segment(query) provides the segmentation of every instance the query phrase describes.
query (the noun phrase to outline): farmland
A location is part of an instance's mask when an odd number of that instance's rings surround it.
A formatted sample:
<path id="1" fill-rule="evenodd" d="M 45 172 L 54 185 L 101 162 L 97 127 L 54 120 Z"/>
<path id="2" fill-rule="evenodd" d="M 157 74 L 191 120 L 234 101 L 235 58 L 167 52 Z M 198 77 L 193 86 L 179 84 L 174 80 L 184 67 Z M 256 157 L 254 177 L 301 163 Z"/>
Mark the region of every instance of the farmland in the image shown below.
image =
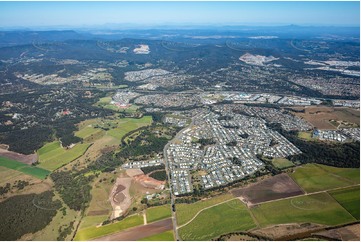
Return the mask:
<path id="1" fill-rule="evenodd" d="M 257 183 L 249 185 L 248 187 L 243 188 L 235 189 L 230 192 L 237 197 L 241 197 L 243 201 L 250 205 L 256 204 L 262 202 L 283 198 L 290 197 L 298 195 L 302 195 L 304 192 L 300 188 L 288 175 L 283 173 L 263 180 Z"/>
<path id="2" fill-rule="evenodd" d="M 106 235 L 108 235 L 125 229 L 143 224 L 143 216 L 138 215 L 134 215 L 126 218 L 119 222 L 99 227 L 89 227 L 78 231 L 74 239 L 75 240 L 88 240 L 92 239 Z"/>
<path id="3" fill-rule="evenodd" d="M 152 117 L 150 116 L 145 116 L 139 119 L 127 118 L 122 119 L 118 122 L 117 120 L 116 124 L 116 128 L 110 129 L 108 132 L 108 134 L 118 139 L 120 139 L 126 134 L 131 131 L 141 127 L 150 125 L 152 122 Z"/>
<path id="4" fill-rule="evenodd" d="M 357 184 L 359 179 L 360 174 L 360 170 L 352 168 L 339 168 L 331 167 L 323 165 L 315 164 L 307 164 L 297 168 L 295 172 L 290 175 L 306 192 L 313 192 L 326 190 L 336 188 Z"/>
<path id="5" fill-rule="evenodd" d="M 232 232 L 237 231 L 244 231 L 256 227 L 254 222 L 245 205 L 244 205 L 238 200 L 233 200 L 228 202 L 218 205 L 202 211 L 192 222 L 179 229 L 179 234 L 183 240 L 209 240 L 223 234 Z"/>
<path id="6" fill-rule="evenodd" d="M 184 224 L 194 217 L 200 210 L 219 203 L 222 202 L 229 200 L 233 198 L 231 194 L 227 194 L 215 197 L 205 200 L 190 204 L 176 204 L 176 208 L 177 214 L 176 212 L 178 226 Z"/>
<path id="7" fill-rule="evenodd" d="M 61 147 L 59 141 L 55 141 L 45 145 L 38 150 L 40 164 L 37 166 L 49 170 L 54 170 L 70 162 L 83 155 L 84 153 L 90 145 L 86 143 L 81 144 L 77 144 L 70 149 L 65 149 Z"/>
<path id="8" fill-rule="evenodd" d="M 172 230 L 168 231 L 158 234 L 147 237 L 144 238 L 139 240 L 140 241 L 174 241 L 174 235 Z"/>
<path id="9" fill-rule="evenodd" d="M 309 195 L 264 203 L 252 208 L 251 211 L 262 228 L 263 227 L 279 224 L 294 223 L 302 223 L 307 222 L 328 225 L 338 225 L 356 221 L 348 212 L 327 193 L 323 192 L 317 194 Z"/>
<path id="10" fill-rule="evenodd" d="M 309 106 L 311 107 L 301 108 L 305 110 L 304 114 L 303 112 L 294 112 L 295 115 L 303 118 L 309 122 L 314 126 L 319 129 L 337 129 L 330 120 L 345 121 L 359 125 L 360 119 L 359 111 L 351 108 L 325 107 L 327 106 Z"/>
<path id="11" fill-rule="evenodd" d="M 49 171 L 44 169 L 32 166 L 27 165 L 23 163 L 21 163 L 17 161 L 2 157 L 0 157 L 0 166 L 2 166 L 11 169 L 16 170 L 25 174 L 33 176 L 40 179 L 45 179 L 50 173 Z"/>
<path id="12" fill-rule="evenodd" d="M 351 214 L 358 220 L 360 219 L 360 187 L 358 186 L 357 186 L 349 188 L 341 189 L 329 192 L 330 195 L 334 198 Z"/>
<path id="13" fill-rule="evenodd" d="M 169 204 L 161 206 L 153 207 L 149 208 L 146 210 L 147 222 L 152 222 L 170 217 L 171 217 L 171 209 Z"/>

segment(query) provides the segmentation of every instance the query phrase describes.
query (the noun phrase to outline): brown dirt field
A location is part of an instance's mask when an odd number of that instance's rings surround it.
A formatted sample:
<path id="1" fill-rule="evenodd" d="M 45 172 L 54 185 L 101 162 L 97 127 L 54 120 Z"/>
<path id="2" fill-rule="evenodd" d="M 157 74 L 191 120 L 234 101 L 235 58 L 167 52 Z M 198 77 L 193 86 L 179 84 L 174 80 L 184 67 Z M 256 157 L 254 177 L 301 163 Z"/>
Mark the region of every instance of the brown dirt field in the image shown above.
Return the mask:
<path id="1" fill-rule="evenodd" d="M 113 210 L 111 217 L 111 219 L 119 217 L 119 216 L 124 214 L 129 208 L 131 204 L 132 199 L 129 193 L 129 189 L 131 185 L 132 179 L 133 178 L 127 177 L 123 177 L 123 173 L 117 179 L 110 194 L 110 199 Z M 122 197 L 121 202 L 116 199 L 117 195 Z"/>
<path id="2" fill-rule="evenodd" d="M 273 200 L 277 199 L 290 197 L 305 194 L 302 190 L 287 174 L 283 173 L 250 185 L 244 188 L 235 189 L 231 190 L 232 195 L 236 197 L 240 197 L 242 201 L 246 203 L 249 206 L 259 203 Z"/>
<path id="3" fill-rule="evenodd" d="M 133 177 L 138 175 L 142 175 L 144 174 L 142 170 L 140 169 L 127 169 L 126 172 L 127 175 L 131 177 Z"/>
<path id="4" fill-rule="evenodd" d="M 136 175 L 138 176 L 134 176 L 133 179 L 138 182 L 145 187 L 149 188 L 158 189 L 163 185 L 165 184 L 165 181 L 159 181 L 153 178 L 148 176 L 149 175 Z"/>
<path id="5" fill-rule="evenodd" d="M 96 241 L 134 241 L 147 237 L 167 231 L 173 229 L 171 217 L 170 219 L 167 219 L 156 222 L 141 226 L 138 226 L 133 228 L 127 229 L 123 231 L 109 235 L 97 238 Z"/>
<path id="6" fill-rule="evenodd" d="M 40 181 L 42 180 L 37 180 L 31 179 L 21 178 L 21 180 L 27 181 L 31 184 L 22 189 L 22 190 L 11 189 L 12 192 L 6 194 L 2 196 L 0 196 L 0 202 L 1 202 L 11 197 L 18 195 L 23 195 L 35 193 L 38 194 L 52 189 L 51 185 L 46 182 Z M 16 177 L 18 178 L 14 180 L 19 180 L 20 177 Z M 11 182 L 12 186 L 14 183 L 9 181 L 10 184 Z"/>
<path id="7" fill-rule="evenodd" d="M 318 235 L 329 238 L 332 240 L 351 241 L 360 241 L 360 224 L 353 224 L 355 225 L 351 225 L 340 228 L 328 230 L 325 231 L 312 234 L 313 235 Z"/>
<path id="8" fill-rule="evenodd" d="M 104 215 L 108 215 L 109 213 L 109 211 L 107 210 L 99 210 L 95 211 L 89 211 L 87 214 L 87 216 L 91 216 Z"/>
<path id="9" fill-rule="evenodd" d="M 293 112 L 293 114 L 306 120 L 314 126 L 319 129 L 335 129 L 337 128 L 328 121 L 331 120 L 345 121 L 356 124 L 360 124 L 360 111 L 356 109 L 341 107 L 311 106 L 310 107 L 300 108 L 293 108 L 299 110 L 305 110 L 305 113 L 301 113 Z"/>
<path id="10" fill-rule="evenodd" d="M 291 224 L 284 224 L 276 225 L 260 229 L 252 230 L 251 232 L 252 234 L 270 238 L 272 240 L 291 240 L 300 236 L 302 237 L 303 233 L 305 236 L 309 236 L 313 231 L 317 231 L 326 227 L 318 224 L 307 223 L 301 224 L 293 223 Z"/>
<path id="11" fill-rule="evenodd" d="M 38 159 L 38 158 L 37 154 L 33 154 L 27 155 L 22 154 L 10 151 L 9 151 L 5 149 L 0 148 L 0 156 L 1 156 L 18 161 L 29 165 L 37 161 Z"/>
<path id="12" fill-rule="evenodd" d="M 0 149 L 8 150 L 9 149 L 9 145 L 5 144 L 0 144 Z"/>

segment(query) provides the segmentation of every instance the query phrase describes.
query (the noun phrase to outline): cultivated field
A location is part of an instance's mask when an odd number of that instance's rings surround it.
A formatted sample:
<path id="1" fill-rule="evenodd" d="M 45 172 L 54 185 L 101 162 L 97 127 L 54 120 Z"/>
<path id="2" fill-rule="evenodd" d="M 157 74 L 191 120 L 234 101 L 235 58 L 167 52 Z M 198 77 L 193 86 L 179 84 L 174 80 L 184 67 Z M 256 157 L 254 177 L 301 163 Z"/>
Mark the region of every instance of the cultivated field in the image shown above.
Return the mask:
<path id="1" fill-rule="evenodd" d="M 358 110 L 350 108 L 338 107 L 314 106 L 303 108 L 298 108 L 306 111 L 304 113 L 294 112 L 295 115 L 303 118 L 319 129 L 337 129 L 330 120 L 342 121 L 346 121 L 351 123 L 358 124 L 360 123 L 360 115 Z"/>
<path id="2" fill-rule="evenodd" d="M 234 197 L 230 194 L 226 194 L 219 196 L 215 197 L 205 200 L 199 201 L 195 203 L 189 204 L 176 204 L 176 214 L 178 226 L 184 224 L 193 218 L 200 210 L 219 203 L 232 199 Z"/>
<path id="3" fill-rule="evenodd" d="M 61 147 L 59 141 L 55 141 L 45 145 L 38 150 L 40 164 L 37 166 L 49 170 L 54 170 L 74 160 L 83 155 L 90 145 L 91 144 L 85 143 L 81 144 L 77 144 L 70 149 L 65 149 Z"/>
<path id="4" fill-rule="evenodd" d="M 294 166 L 294 165 L 290 160 L 283 158 L 273 158 L 272 160 L 272 164 L 276 167 L 280 169 L 282 169 Z"/>
<path id="5" fill-rule="evenodd" d="M 282 172 L 282 174 L 277 175 L 261 181 L 255 184 L 252 184 L 244 188 L 237 189 L 233 189 L 231 192 L 234 196 L 239 197 L 246 203 L 251 206 L 255 204 L 267 201 L 283 198 L 290 197 L 303 194 L 303 192 L 299 186 L 286 174 Z"/>
<path id="6" fill-rule="evenodd" d="M 161 206 L 160 206 L 148 208 L 146 211 L 147 222 L 149 223 L 171 217 L 171 209 L 169 204 Z"/>
<path id="7" fill-rule="evenodd" d="M 336 240 L 343 241 L 360 241 L 360 224 L 358 223 L 359 224 L 355 224 L 339 228 L 328 230 L 317 233 L 314 234 L 316 235 L 320 235 L 324 237 L 328 238 L 333 241 L 338 241 Z"/>
<path id="8" fill-rule="evenodd" d="M 120 140 L 123 136 L 129 132 L 138 128 L 150 125 L 152 122 L 152 117 L 150 116 L 145 116 L 139 119 L 127 118 L 125 118 L 115 122 L 117 126 L 117 127 L 108 131 L 108 134 Z"/>
<path id="9" fill-rule="evenodd" d="M 13 160 L 4 157 L 0 157 L 0 166 L 2 166 L 11 169 L 16 170 L 25 174 L 33 176 L 40 179 L 45 179 L 50 173 L 50 171 L 40 168 L 32 166 Z"/>
<path id="10" fill-rule="evenodd" d="M 166 231 L 162 233 L 161 233 L 151 236 L 140 239 L 139 241 L 174 241 L 174 235 L 173 230 L 168 230 L 170 231 Z"/>
<path id="11" fill-rule="evenodd" d="M 330 195 L 337 200 L 337 202 L 341 204 L 344 208 L 358 220 L 360 219 L 360 186 L 357 186 L 353 187 L 336 190 L 329 192 Z"/>
<path id="12" fill-rule="evenodd" d="M 37 155 L 35 154 L 26 155 L 10 151 L 9 151 L 5 149 L 0 148 L 0 155 L 1 157 L 5 157 L 14 160 L 19 161 L 19 162 L 31 165 L 33 163 L 37 161 Z"/>
<path id="13" fill-rule="evenodd" d="M 295 172 L 290 175 L 307 193 L 313 192 L 320 191 L 342 187 L 348 186 L 359 183 L 360 169 L 352 168 L 338 168 L 317 164 L 307 164 L 300 167 L 296 168 Z"/>
<path id="14" fill-rule="evenodd" d="M 208 209 L 204 210 L 190 223 L 179 229 L 179 234 L 183 240 L 209 240 L 218 236 L 228 233 L 236 231 L 244 231 L 256 227 L 256 226 L 250 214 L 245 205 L 240 202 L 240 201 L 236 199 L 226 203 L 218 205 Z"/>
<path id="15" fill-rule="evenodd" d="M 125 229 L 143 224 L 143 216 L 138 215 L 134 215 L 126 218 L 119 222 L 99 227 L 89 227 L 78 231 L 74 239 L 75 240 L 88 240 L 95 239 L 95 238 L 107 235 L 112 234 Z"/>
<path id="16" fill-rule="evenodd" d="M 356 221 L 354 217 L 347 212 L 344 208 L 331 197 L 328 193 L 324 192 L 324 193 L 309 195 L 264 203 L 253 207 L 251 211 L 262 228 L 263 227 L 279 224 L 294 223 L 307 223 L 305 222 L 329 225 L 338 225 Z"/>

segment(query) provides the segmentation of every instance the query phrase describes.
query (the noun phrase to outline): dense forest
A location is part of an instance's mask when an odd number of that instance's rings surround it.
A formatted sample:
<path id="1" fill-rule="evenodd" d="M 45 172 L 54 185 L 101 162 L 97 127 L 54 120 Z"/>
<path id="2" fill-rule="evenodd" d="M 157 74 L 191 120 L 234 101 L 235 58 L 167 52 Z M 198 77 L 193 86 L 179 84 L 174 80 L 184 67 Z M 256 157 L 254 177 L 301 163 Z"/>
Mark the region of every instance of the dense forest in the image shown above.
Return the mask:
<path id="1" fill-rule="evenodd" d="M 10 198 L 1 203 L 0 204 L 0 212 L 1 216 L 0 223 L 0 240 L 11 241 L 20 239 L 21 236 L 27 233 L 34 233 L 44 228 L 52 219 L 57 214 L 57 210 L 61 208 L 61 203 L 59 200 L 53 201 L 54 194 L 50 190 L 42 193 L 16 196 Z"/>

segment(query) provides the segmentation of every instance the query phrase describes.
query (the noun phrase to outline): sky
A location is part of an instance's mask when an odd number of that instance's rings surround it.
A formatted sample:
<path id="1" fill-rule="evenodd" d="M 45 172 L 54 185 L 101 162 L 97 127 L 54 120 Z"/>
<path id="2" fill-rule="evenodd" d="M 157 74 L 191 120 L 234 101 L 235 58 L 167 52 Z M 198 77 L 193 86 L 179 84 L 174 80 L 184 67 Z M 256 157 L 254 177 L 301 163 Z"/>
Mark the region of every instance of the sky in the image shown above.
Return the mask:
<path id="1" fill-rule="evenodd" d="M 204 25 L 238 25 L 285 25 L 294 24 L 298 25 L 339 26 L 360 26 L 360 5 L 359 1 L 347 2 L 271 2 L 266 2 L 0 2 L 0 27 L 26 27 L 49 26 L 88 26 L 110 24 L 164 25 L 187 25 L 191 24 Z"/>

